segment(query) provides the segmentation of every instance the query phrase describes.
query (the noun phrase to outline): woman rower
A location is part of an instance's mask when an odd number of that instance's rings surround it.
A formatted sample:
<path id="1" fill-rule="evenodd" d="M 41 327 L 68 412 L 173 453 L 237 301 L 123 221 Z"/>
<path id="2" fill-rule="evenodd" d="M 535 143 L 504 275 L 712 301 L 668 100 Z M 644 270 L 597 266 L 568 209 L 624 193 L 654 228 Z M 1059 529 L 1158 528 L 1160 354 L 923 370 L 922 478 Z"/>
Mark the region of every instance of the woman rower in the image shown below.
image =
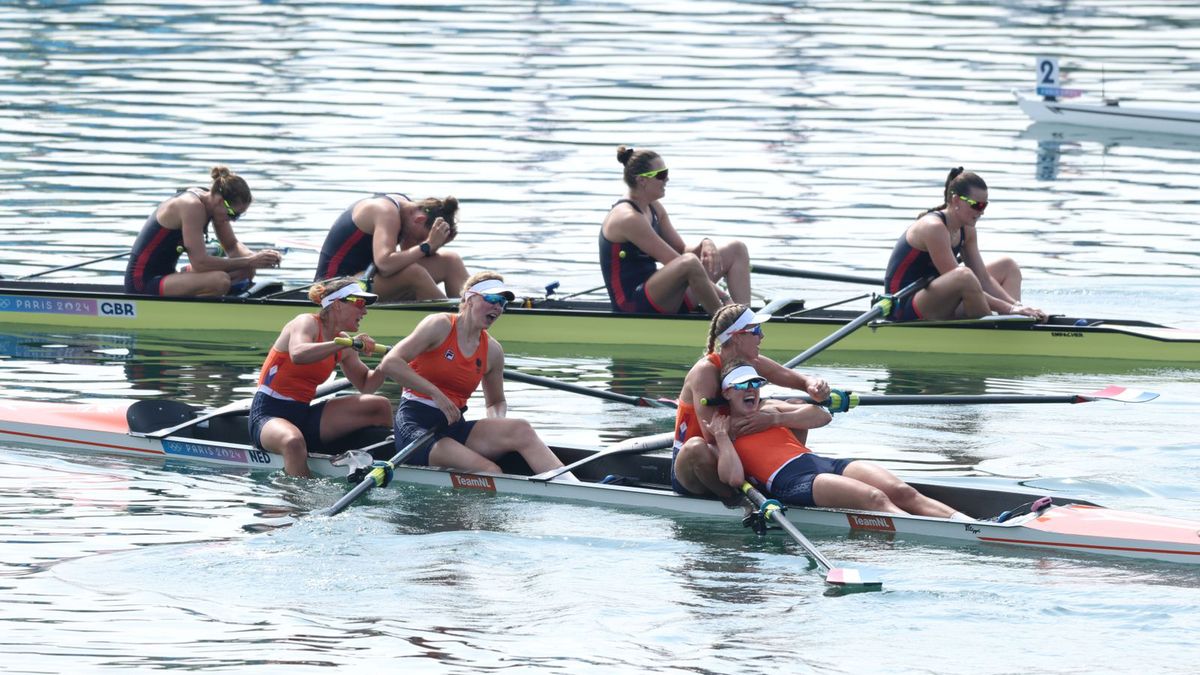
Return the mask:
<path id="1" fill-rule="evenodd" d="M 786 504 L 806 507 L 817 506 L 927 516 L 967 521 L 974 520 L 942 503 L 925 496 L 882 467 L 865 461 L 826 458 L 813 454 L 793 432 L 809 428 L 813 405 L 771 401 L 771 413 L 776 423 L 757 432 L 738 433 L 733 430 L 741 419 L 763 415 L 759 389 L 767 382 L 747 361 L 731 360 L 722 370 L 721 390 L 728 407 L 728 413 L 718 413 L 709 421 L 702 422 L 716 443 L 718 472 L 721 480 L 732 489 L 739 488 L 747 479 L 755 483 Z"/>
<path id="2" fill-rule="evenodd" d="M 309 451 L 319 451 L 330 441 L 369 426 L 388 426 L 391 421 L 391 405 L 387 398 L 371 394 L 383 383 L 382 371 L 369 369 L 352 347 L 338 345 L 333 339 L 357 330 L 362 319 L 377 296 L 362 289 L 356 279 L 340 278 L 314 284 L 309 289 L 308 298 L 321 306 L 321 312 L 300 314 L 287 323 L 275 341 L 262 367 L 249 418 L 250 434 L 255 446 L 283 456 L 287 475 L 308 476 L 307 455 Z M 340 397 L 311 405 L 317 389 L 339 365 L 346 378 L 363 394 Z M 363 354 L 371 354 L 376 344 L 368 335 L 357 335 Z"/>
<path id="3" fill-rule="evenodd" d="M 761 354 L 759 350 L 763 335 L 762 325 L 771 316 L 755 313 L 745 305 L 736 304 L 723 307 L 711 319 L 706 354 L 689 370 L 678 398 L 672 471 L 672 486 L 679 494 L 699 496 L 716 496 L 727 502 L 740 500 L 739 494 L 719 478 L 717 471 L 717 451 L 712 436 L 705 433 L 703 423 L 711 419 L 718 409 L 710 401 L 718 401 L 720 396 L 722 363 L 735 360 L 751 362 L 772 383 L 789 388 L 804 390 L 816 400 L 826 400 L 830 393 L 828 383 L 819 377 L 807 376 L 786 367 Z M 800 442 L 806 441 L 807 429 L 823 426 L 830 421 L 830 414 L 822 408 L 809 406 L 802 415 L 794 415 L 794 432 Z M 765 412 L 738 417 L 734 430 L 736 434 L 754 433 L 777 423 L 772 414 Z"/>
<path id="4" fill-rule="evenodd" d="M 373 264 L 375 269 L 370 288 L 385 300 L 427 300 L 459 295 L 468 274 L 461 258 L 457 253 L 442 248 L 457 235 L 456 216 L 458 201 L 452 196 L 442 200 L 430 197 L 416 203 L 400 193 L 382 193 L 358 201 L 345 210 L 333 224 L 321 249 L 315 280 L 344 275 L 353 276 L 361 275 Z M 437 285 L 443 283 L 445 294 Z"/>
<path id="5" fill-rule="evenodd" d="M 617 312 L 671 314 L 691 311 L 697 302 L 710 314 L 729 301 L 745 304 L 751 300 L 750 267 L 746 245 L 736 240 L 718 247 L 711 239 L 705 238 L 689 249 L 674 227 L 661 201 L 668 181 L 668 170 L 658 153 L 619 146 L 617 160 L 624 166 L 623 177 L 628 189 L 624 197 L 616 202 L 604 221 L 599 236 L 599 254 L 602 271 L 611 302 Z M 726 296 L 714 283 L 722 278 L 727 281 L 729 292 Z"/>
<path id="6" fill-rule="evenodd" d="M 125 275 L 125 292 L 169 296 L 221 296 L 240 286 L 247 286 L 257 269 L 278 267 L 282 255 L 276 250 L 266 249 L 255 252 L 243 245 L 234 234 L 231 223 L 241 217 L 251 204 L 252 196 L 245 180 L 224 166 L 214 166 L 211 171 L 212 185 L 208 188 L 189 188 L 162 202 L 147 219 L 132 248 Z M 206 247 L 209 222 L 228 257 L 210 255 Z M 190 264 L 182 271 L 175 271 L 180 255 L 186 249 Z"/>
<path id="7" fill-rule="evenodd" d="M 379 367 L 391 378 L 405 387 L 394 421 L 396 448 L 402 449 L 429 429 L 436 429 L 434 442 L 408 456 L 406 464 L 435 466 L 474 472 L 500 473 L 499 459 L 512 451 L 520 454 L 535 474 L 564 466 L 525 420 L 508 418 L 504 389 L 504 353 L 501 345 L 486 332 L 502 315 L 506 306 L 516 297 L 505 285 L 502 276 L 494 272 L 479 272 L 468 279 L 457 314 L 443 313 L 429 315 L 404 339 L 387 353 Z M 473 422 L 464 420 L 467 401 L 482 381 L 487 417 Z M 575 480 L 569 471 L 562 478 Z"/>
<path id="8" fill-rule="evenodd" d="M 959 167 L 950 171 L 944 187 L 942 204 L 921 214 L 896 243 L 885 273 L 885 291 L 891 295 L 921 278 L 936 277 L 925 288 L 898 301 L 891 318 L 900 321 L 927 319 L 978 318 L 993 313 L 1026 315 L 1043 322 L 1048 316 L 1042 310 L 1024 305 L 1020 302 L 1022 277 L 1018 264 L 1011 257 L 1003 257 L 985 265 L 979 249 L 976 225 L 988 205 L 988 189 L 982 178 Z"/>

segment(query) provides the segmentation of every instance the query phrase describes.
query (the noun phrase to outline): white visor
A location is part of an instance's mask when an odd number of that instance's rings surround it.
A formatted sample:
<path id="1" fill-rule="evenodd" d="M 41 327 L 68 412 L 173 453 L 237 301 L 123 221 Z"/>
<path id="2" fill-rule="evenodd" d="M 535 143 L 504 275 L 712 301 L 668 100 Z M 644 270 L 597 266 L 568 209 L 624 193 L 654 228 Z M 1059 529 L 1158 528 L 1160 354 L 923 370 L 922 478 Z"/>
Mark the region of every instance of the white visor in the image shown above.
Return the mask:
<path id="1" fill-rule="evenodd" d="M 718 340 L 721 345 L 725 344 L 734 334 L 748 326 L 765 323 L 773 317 L 768 313 L 760 313 L 756 314 L 748 307 L 736 321 L 718 335 Z"/>
<path id="2" fill-rule="evenodd" d="M 726 389 L 731 387 L 736 384 L 754 380 L 764 380 L 766 379 L 759 375 L 753 366 L 747 365 L 743 365 L 735 368 L 728 373 L 722 381 L 722 389 Z"/>
<path id="3" fill-rule="evenodd" d="M 499 294 L 504 295 L 510 303 L 515 300 L 515 293 L 506 287 L 503 281 L 496 279 L 489 279 L 478 282 L 468 289 L 467 294 L 487 295 L 488 294 Z"/>
<path id="4" fill-rule="evenodd" d="M 338 300 L 351 296 L 363 298 L 369 306 L 376 301 L 378 296 L 376 294 L 366 291 L 356 282 L 347 285 L 325 296 L 321 301 L 322 308 L 327 307 Z"/>

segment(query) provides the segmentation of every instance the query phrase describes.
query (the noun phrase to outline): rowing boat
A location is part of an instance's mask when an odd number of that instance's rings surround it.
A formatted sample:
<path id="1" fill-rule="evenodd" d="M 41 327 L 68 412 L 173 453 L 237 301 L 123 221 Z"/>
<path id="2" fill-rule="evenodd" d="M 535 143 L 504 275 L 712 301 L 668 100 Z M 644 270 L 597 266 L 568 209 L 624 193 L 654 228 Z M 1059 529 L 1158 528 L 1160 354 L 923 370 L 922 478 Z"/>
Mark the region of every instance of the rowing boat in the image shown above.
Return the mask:
<path id="1" fill-rule="evenodd" d="M 887 536 L 920 537 L 983 545 L 993 544 L 1193 564 L 1200 564 L 1200 522 L 1107 509 L 1071 496 L 1053 495 L 1044 510 L 1028 511 L 1044 494 L 993 485 L 969 484 L 980 479 L 908 479 L 909 483 L 925 494 L 981 520 L 1007 512 L 1015 515 L 1004 521 L 957 522 L 946 519 L 849 510 L 792 507 L 787 518 L 798 525 Z M 184 404 L 154 401 L 101 404 L 38 403 L 12 401 L 0 403 L 0 442 L 49 447 L 54 449 L 149 458 L 170 463 L 196 464 L 253 471 L 282 471 L 282 458 L 248 446 L 245 412 L 219 416 L 165 435 L 151 430 L 178 426 L 176 422 L 200 412 Z M 670 433 L 626 442 L 606 449 L 555 446 L 553 450 L 568 467 L 534 476 L 515 454 L 502 463 L 504 474 L 472 474 L 426 467 L 397 466 L 393 479 L 407 483 L 485 493 L 499 493 L 595 503 L 619 507 L 728 518 L 741 513 L 727 509 L 718 501 L 677 495 L 669 489 L 669 455 L 645 453 L 670 446 Z M 381 460 L 396 450 L 385 429 L 372 429 L 344 443 Z M 347 473 L 333 455 L 311 454 L 309 468 L 318 476 L 341 477 Z M 582 483 L 551 480 L 563 470 L 571 470 Z"/>
<path id="2" fill-rule="evenodd" d="M 1063 124 L 1140 132 L 1200 136 L 1200 111 L 1193 109 L 1125 105 L 1109 99 L 1101 103 L 1081 103 L 1029 98 L 1014 90 L 1019 107 L 1035 122 Z"/>
<path id="3" fill-rule="evenodd" d="M 1056 316 L 1041 324 L 1025 316 L 993 316 L 984 319 L 910 322 L 874 321 L 829 348 L 829 352 L 980 354 L 1168 362 L 1178 365 L 1200 364 L 1200 332 L 1167 327 L 1149 322 Z M 169 298 L 125 294 L 121 286 L 109 285 L 4 280 L 0 282 L 0 323 L 48 328 L 119 332 L 158 331 L 261 331 L 273 334 L 297 313 L 314 310 L 301 288 L 285 292 L 278 287 L 264 289 L 250 297 L 202 298 Z M 506 309 L 506 318 L 489 331 L 503 342 L 589 346 L 651 345 L 694 349 L 706 342 L 709 322 L 706 315 L 615 314 L 607 302 L 530 298 Z M 861 315 L 860 311 L 804 308 L 799 300 L 777 311 L 769 325 L 772 349 L 793 349 L 814 344 Z M 455 304 L 445 301 L 373 305 L 363 326 L 381 340 L 396 340 L 407 334 L 430 312 L 453 311 Z"/>

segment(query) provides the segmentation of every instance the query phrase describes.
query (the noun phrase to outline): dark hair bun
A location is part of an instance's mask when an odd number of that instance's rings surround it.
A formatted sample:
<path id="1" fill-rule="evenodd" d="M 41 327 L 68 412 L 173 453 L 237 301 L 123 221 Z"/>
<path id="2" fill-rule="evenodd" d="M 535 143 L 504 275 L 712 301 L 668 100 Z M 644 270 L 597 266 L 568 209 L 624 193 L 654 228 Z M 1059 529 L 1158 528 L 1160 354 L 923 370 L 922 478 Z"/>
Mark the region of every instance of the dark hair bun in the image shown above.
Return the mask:
<path id="1" fill-rule="evenodd" d="M 617 160 L 623 165 L 627 164 L 634 153 L 633 149 L 622 145 L 617 148 Z"/>

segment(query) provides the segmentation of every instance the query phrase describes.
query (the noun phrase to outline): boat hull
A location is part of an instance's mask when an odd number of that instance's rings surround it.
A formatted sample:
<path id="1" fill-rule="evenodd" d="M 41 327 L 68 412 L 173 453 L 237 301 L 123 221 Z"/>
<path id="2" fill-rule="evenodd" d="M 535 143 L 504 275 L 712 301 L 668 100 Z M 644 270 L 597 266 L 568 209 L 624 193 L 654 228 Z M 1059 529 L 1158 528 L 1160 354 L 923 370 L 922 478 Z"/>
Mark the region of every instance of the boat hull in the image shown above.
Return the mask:
<path id="1" fill-rule="evenodd" d="M 1200 522 L 1110 510 L 1083 500 L 1054 495 L 1052 506 L 1039 513 L 1021 515 L 1005 522 L 961 522 L 935 518 L 819 508 L 790 508 L 787 515 L 794 524 L 887 536 L 924 537 L 983 545 L 1014 546 L 1200 565 Z M 0 441 L 89 453 L 112 454 L 248 471 L 281 471 L 281 457 L 246 445 L 245 413 L 230 415 L 161 439 L 131 435 L 125 418 L 129 404 L 52 404 L 0 401 Z M 508 458 L 503 465 L 505 474 L 471 474 L 426 467 L 399 466 L 394 471 L 394 481 L 473 492 L 528 496 L 732 519 L 742 514 L 714 500 L 684 497 L 669 489 L 669 455 L 560 446 L 553 449 L 583 482 L 553 481 L 551 476 L 531 476 L 519 458 Z M 977 519 L 1016 509 L 1043 496 L 1038 493 L 965 484 L 973 479 L 908 480 L 921 491 Z M 334 465 L 332 455 L 310 455 L 309 468 L 318 476 L 343 477 L 347 470 Z M 389 458 L 396 450 L 382 429 L 366 440 L 377 458 Z M 622 476 L 627 484 L 602 484 L 595 481 L 609 475 Z"/>
<path id="2" fill-rule="evenodd" d="M 899 323 L 874 321 L 831 346 L 829 352 L 893 352 L 1032 356 L 1165 362 L 1178 365 L 1200 364 L 1200 331 L 1186 331 L 1143 322 L 1056 317 L 1041 325 L 1027 317 L 1011 316 L 974 320 Z M 17 326 L 129 333 L 143 331 L 259 331 L 273 334 L 296 314 L 314 310 L 312 303 L 296 298 L 167 298 L 125 295 L 118 287 L 0 281 L 0 323 Z M 703 314 L 676 316 L 613 313 L 606 303 L 540 300 L 527 307 L 511 306 L 490 332 L 503 342 L 617 347 L 635 345 L 693 348 L 706 343 L 709 319 Z M 861 311 L 831 310 L 798 313 L 798 306 L 770 321 L 771 349 L 801 352 L 861 315 Z M 380 341 L 395 341 L 410 333 L 420 320 L 430 313 L 455 310 L 450 302 L 373 305 L 363 325 Z"/>
<path id="3" fill-rule="evenodd" d="M 1067 101 L 1050 101 L 1027 98 L 1014 92 L 1022 110 L 1035 122 L 1063 124 L 1149 133 L 1200 136 L 1200 113 L 1188 110 L 1097 104 L 1075 103 Z"/>

